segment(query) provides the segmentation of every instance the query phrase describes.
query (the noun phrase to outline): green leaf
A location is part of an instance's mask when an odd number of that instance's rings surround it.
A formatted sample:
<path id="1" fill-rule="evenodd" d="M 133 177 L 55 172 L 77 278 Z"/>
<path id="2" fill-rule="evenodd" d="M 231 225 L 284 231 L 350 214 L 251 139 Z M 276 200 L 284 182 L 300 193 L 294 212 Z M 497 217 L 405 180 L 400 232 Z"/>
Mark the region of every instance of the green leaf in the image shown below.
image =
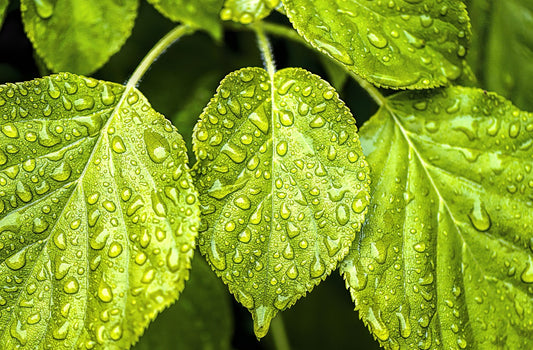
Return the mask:
<path id="1" fill-rule="evenodd" d="M 283 0 L 289 18 L 299 33 L 315 48 L 344 64 L 346 68 L 378 86 L 397 88 L 422 89 L 443 85 L 460 77 L 465 63 L 464 58 L 470 35 L 469 22 L 465 6 L 460 0 L 442 0 L 369 1 L 365 0 L 346 1 L 342 0 Z"/>
<path id="2" fill-rule="evenodd" d="M 347 81 L 349 76 L 347 72 L 342 68 L 334 61 L 331 60 L 327 57 L 323 55 L 320 55 L 319 59 L 321 63 L 329 78 L 329 80 L 336 90 L 341 91 Z"/>
<path id="3" fill-rule="evenodd" d="M 225 0 L 224 7 L 220 14 L 221 19 L 226 21 L 229 20 L 244 24 L 249 24 L 253 22 L 258 21 L 268 16 L 271 12 L 274 9 L 280 4 L 280 0 Z"/>
<path id="4" fill-rule="evenodd" d="M 372 200 L 365 224 L 341 268 L 359 314 L 386 349 L 436 348 L 441 349 L 517 349 L 530 347 L 533 340 L 533 201 L 533 115 L 520 111 L 508 101 L 494 94 L 475 89 L 457 87 L 425 93 L 401 93 L 388 98 L 379 111 L 361 130 L 361 141 L 373 173 Z"/>
<path id="5" fill-rule="evenodd" d="M 0 276 L 3 286 L 0 290 L 0 348 L 31 349 L 43 347 L 72 349 L 83 347 L 98 349 L 124 349 L 134 343 L 151 320 L 178 297 L 188 276 L 199 218 L 196 194 L 188 171 L 186 153 L 181 137 L 167 120 L 151 108 L 147 100 L 134 88 L 64 73 L 36 80 L 0 86 L 0 114 L 4 116 L 0 123 Z"/>
<path id="6" fill-rule="evenodd" d="M 288 308 L 323 280 L 346 254 L 362 223 L 368 202 L 369 170 L 361 150 L 354 119 L 333 88 L 319 77 L 301 69 L 283 69 L 270 78 L 265 70 L 258 68 L 246 68 L 229 75 L 223 80 L 216 94 L 204 111 L 193 135 L 194 151 L 199 161 L 195 166 L 197 185 L 199 189 L 203 216 L 199 239 L 200 250 L 240 303 L 250 310 L 254 319 L 254 330 L 258 338 L 266 335 L 271 319 L 280 311 Z"/>
<path id="7" fill-rule="evenodd" d="M 9 2 L 8 0 L 0 0 L 0 29 L 2 26 L 3 22 Z"/>
<path id="8" fill-rule="evenodd" d="M 471 0 L 469 6 L 469 13 L 471 14 L 473 31 L 472 49 L 469 55 L 469 61 L 474 68 L 483 88 L 495 91 L 513 101 L 518 107 L 528 110 L 533 110 L 533 103 L 530 92 L 533 88 L 532 78 L 533 74 L 533 67 L 531 63 L 533 59 L 533 31 L 523 29 L 533 27 L 533 1 L 529 0 L 487 1 Z"/>
<path id="9" fill-rule="evenodd" d="M 207 30 L 215 39 L 220 39 L 222 34 L 221 24 L 219 18 L 219 13 L 222 7 L 223 0 L 148 0 L 159 12 L 173 21 L 182 22 L 193 27 L 197 27 Z"/>
<path id="10" fill-rule="evenodd" d="M 138 0 L 100 0 L 96 1 L 76 0 L 21 0 L 22 17 L 27 34 L 37 52 L 43 59 L 48 67 L 54 72 L 69 71 L 81 74 L 91 74 L 105 64 L 109 58 L 119 50 L 131 33 L 137 12 Z"/>
<path id="11" fill-rule="evenodd" d="M 233 331 L 233 318 L 230 297 L 226 291 L 224 286 L 201 256 L 197 256 L 193 259 L 191 277 L 179 299 L 176 303 L 159 315 L 132 350 L 195 349 L 230 350 Z"/>

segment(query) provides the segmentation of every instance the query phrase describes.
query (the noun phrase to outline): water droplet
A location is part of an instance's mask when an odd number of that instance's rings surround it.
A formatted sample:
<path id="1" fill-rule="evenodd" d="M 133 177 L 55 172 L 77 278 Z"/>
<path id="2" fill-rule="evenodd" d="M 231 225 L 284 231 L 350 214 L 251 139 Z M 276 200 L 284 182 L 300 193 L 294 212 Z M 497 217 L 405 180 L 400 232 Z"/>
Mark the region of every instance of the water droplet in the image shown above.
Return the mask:
<path id="1" fill-rule="evenodd" d="M 250 209 L 251 205 L 251 201 L 250 200 L 247 196 L 243 195 L 239 196 L 234 199 L 234 204 L 239 208 L 243 210 L 247 210 Z"/>
<path id="2" fill-rule="evenodd" d="M 290 216 L 291 215 L 291 211 L 287 205 L 286 201 L 281 204 L 280 211 L 280 215 L 283 219 L 287 220 Z"/>
<path id="3" fill-rule="evenodd" d="M 120 255 L 123 250 L 123 248 L 121 244 L 117 242 L 113 242 L 110 246 L 108 252 L 108 256 L 112 258 L 114 258 Z"/>
<path id="4" fill-rule="evenodd" d="M 381 318 L 381 313 L 379 310 L 378 312 L 374 311 L 373 307 L 369 307 L 368 312 L 366 316 L 367 321 L 371 327 L 372 331 L 376 337 L 380 339 L 381 341 L 385 341 L 389 339 L 389 331 L 384 323 Z"/>
<path id="5" fill-rule="evenodd" d="M 476 230 L 483 232 L 489 230 L 491 223 L 490 217 L 485 208 L 484 204 L 478 201 L 474 205 L 470 212 L 468 214 L 469 219 Z"/>
<path id="6" fill-rule="evenodd" d="M 343 63 L 347 65 L 353 65 L 354 62 L 347 50 L 339 44 L 332 42 L 328 42 L 322 41 L 318 39 L 315 39 L 314 42 L 317 47 L 325 51 L 332 57 Z"/>
<path id="7" fill-rule="evenodd" d="M 283 111 L 279 113 L 279 116 L 280 122 L 283 126 L 287 126 L 288 127 L 293 125 L 294 121 L 294 116 L 292 112 L 290 111 Z"/>
<path id="8" fill-rule="evenodd" d="M 102 278 L 99 285 L 97 293 L 98 296 L 101 301 L 107 303 L 111 302 L 113 298 L 113 293 L 111 288 Z"/>
<path id="9" fill-rule="evenodd" d="M 375 47 L 381 49 L 386 47 L 388 43 L 387 39 L 385 37 L 378 33 L 372 32 L 367 33 L 367 37 L 370 43 Z"/>
<path id="10" fill-rule="evenodd" d="M 26 203 L 30 201 L 33 197 L 32 193 L 30 189 L 27 185 L 20 181 L 18 181 L 16 187 L 15 192 L 20 199 L 21 200 Z"/>
<path id="11" fill-rule="evenodd" d="M 47 221 L 40 217 L 36 217 L 33 221 L 33 225 L 32 230 L 35 234 L 39 234 L 43 233 L 47 229 L 49 225 Z"/>
<path id="12" fill-rule="evenodd" d="M 3 125 L 2 126 L 1 130 L 4 135 L 10 138 L 17 138 L 19 137 L 19 133 L 17 128 L 16 127 L 13 123 L 7 123 Z"/>
<path id="13" fill-rule="evenodd" d="M 63 182 L 69 179 L 71 175 L 72 171 L 71 166 L 66 162 L 61 162 L 52 172 L 50 176 L 54 180 L 59 182 Z"/>
<path id="14" fill-rule="evenodd" d="M 76 278 L 72 277 L 70 277 L 65 280 L 65 282 L 63 288 L 66 294 L 74 294 L 78 292 L 79 288 L 79 284 Z"/>
<path id="15" fill-rule="evenodd" d="M 64 250 L 66 249 L 66 242 L 64 233 L 62 230 L 58 230 L 54 235 L 53 239 L 54 243 L 59 249 Z"/>
<path id="16" fill-rule="evenodd" d="M 221 271 L 226 269 L 226 258 L 224 253 L 219 251 L 218 247 L 216 244 L 214 240 L 212 240 L 210 244 L 210 247 L 208 256 L 209 260 L 215 268 Z"/>
<path id="17" fill-rule="evenodd" d="M 15 270 L 19 270 L 25 266 L 26 262 L 26 250 L 21 250 L 23 251 L 18 252 L 7 259 L 5 261 L 6 266 L 12 270 L 17 271 Z"/>
<path id="18" fill-rule="evenodd" d="M 354 212 L 359 214 L 363 212 L 367 207 L 369 203 L 369 198 L 368 194 L 362 191 L 355 196 L 355 197 L 352 203 L 352 209 Z"/>
<path id="19" fill-rule="evenodd" d="M 521 280 L 525 283 L 533 283 L 533 262 L 530 257 L 530 259 L 527 263 L 521 275 Z"/>
<path id="20" fill-rule="evenodd" d="M 281 141 L 277 144 L 276 148 L 276 152 L 281 156 L 285 156 L 287 152 L 288 148 L 288 145 L 286 141 Z"/>
<path id="21" fill-rule="evenodd" d="M 233 162 L 237 163 L 241 163 L 246 159 L 247 153 L 245 149 L 243 149 L 236 145 L 232 143 L 228 142 L 222 147 L 221 152 L 222 153 L 226 154 Z"/>
<path id="22" fill-rule="evenodd" d="M 247 243 L 250 242 L 251 238 L 251 231 L 249 228 L 245 228 L 238 236 L 238 240 L 243 243 Z"/>
<path id="23" fill-rule="evenodd" d="M 342 204 L 337 206 L 336 211 L 336 219 L 338 223 L 342 226 L 346 225 L 350 218 L 350 212 L 349 207 L 344 204 Z"/>
<path id="24" fill-rule="evenodd" d="M 155 276 L 155 270 L 151 268 L 144 273 L 141 279 L 141 282 L 147 284 L 151 283 L 154 280 Z"/>
<path id="25" fill-rule="evenodd" d="M 123 331 L 120 325 L 115 325 L 111 330 L 109 334 L 110 334 L 111 339 L 117 341 L 121 339 Z"/>
<path id="26" fill-rule="evenodd" d="M 27 323 L 31 325 L 37 324 L 41 319 L 40 312 L 36 312 L 36 313 L 30 315 L 27 319 Z"/>
<path id="27" fill-rule="evenodd" d="M 61 340 L 66 339 L 69 329 L 70 324 L 69 321 L 65 321 L 60 325 L 58 327 L 54 328 L 52 334 L 53 338 L 57 340 Z"/>
<path id="28" fill-rule="evenodd" d="M 78 111 L 82 111 L 86 110 L 91 109 L 94 107 L 95 102 L 93 98 L 89 96 L 88 96 L 74 100 L 74 108 Z"/>
<path id="29" fill-rule="evenodd" d="M 37 14 L 43 19 L 47 19 L 51 17 L 53 15 L 54 9 L 54 4 L 52 1 L 48 0 L 33 0 Z"/>
<path id="30" fill-rule="evenodd" d="M 165 217 L 167 212 L 167 207 L 165 203 L 163 201 L 159 193 L 160 192 L 157 192 L 153 191 L 151 195 L 152 207 L 157 216 L 164 217 Z"/>
<path id="31" fill-rule="evenodd" d="M 113 151 L 120 154 L 120 153 L 124 153 L 126 150 L 126 148 L 122 139 L 119 135 L 115 135 L 112 139 L 112 141 L 111 142 Z"/>
<path id="32" fill-rule="evenodd" d="M 267 117 L 266 114 L 261 111 L 259 113 L 255 112 L 251 113 L 248 118 L 251 122 L 254 125 L 262 132 L 267 135 L 269 128 L 269 122 Z"/>
<path id="33" fill-rule="evenodd" d="M 151 160 L 156 163 L 160 163 L 164 162 L 166 158 L 170 155 L 170 147 L 168 141 L 164 137 L 157 133 L 150 130 L 144 130 L 144 139 L 146 147 L 147 152 Z"/>
<path id="34" fill-rule="evenodd" d="M 310 276 L 313 278 L 318 278 L 322 276 L 324 274 L 325 270 L 325 266 L 324 262 L 320 256 L 316 255 L 314 255 L 312 263 L 311 261 L 310 272 Z"/>

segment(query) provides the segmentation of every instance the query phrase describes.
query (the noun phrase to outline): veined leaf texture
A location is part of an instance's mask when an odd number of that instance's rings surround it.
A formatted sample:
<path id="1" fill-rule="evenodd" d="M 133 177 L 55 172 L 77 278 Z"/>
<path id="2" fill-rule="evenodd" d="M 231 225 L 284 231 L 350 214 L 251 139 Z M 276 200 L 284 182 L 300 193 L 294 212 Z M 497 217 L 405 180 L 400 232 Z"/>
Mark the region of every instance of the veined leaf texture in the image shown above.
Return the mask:
<path id="1" fill-rule="evenodd" d="M 65 73 L 27 82 L 0 86 L 0 272 L 0 343 L 4 349 L 65 348 L 125 349 L 134 343 L 157 313 L 176 300 L 188 276 L 199 220 L 197 196 L 188 171 L 186 152 L 183 141 L 173 126 L 152 108 L 137 89 Z"/>
<path id="2" fill-rule="evenodd" d="M 278 71 L 272 77 L 261 68 L 246 68 L 229 75 L 222 81 L 217 93 L 203 113 L 194 133 L 194 150 L 199 162 L 194 166 L 202 209 L 202 223 L 200 227 L 199 248 L 238 301 L 252 312 L 256 336 L 266 336 L 271 319 L 279 312 L 289 307 L 323 280 L 346 254 L 362 223 L 368 206 L 369 168 L 362 154 L 354 118 L 331 86 L 320 78 L 304 70 L 291 68 Z"/>
<path id="3" fill-rule="evenodd" d="M 531 346 L 533 339 L 533 173 L 533 115 L 518 109 L 502 97 L 478 89 L 455 87 L 422 93 L 401 93 L 388 98 L 378 112 L 361 130 L 361 141 L 372 170 L 372 199 L 366 223 L 341 268 L 359 314 L 385 349 L 465 349 L 516 349 Z"/>

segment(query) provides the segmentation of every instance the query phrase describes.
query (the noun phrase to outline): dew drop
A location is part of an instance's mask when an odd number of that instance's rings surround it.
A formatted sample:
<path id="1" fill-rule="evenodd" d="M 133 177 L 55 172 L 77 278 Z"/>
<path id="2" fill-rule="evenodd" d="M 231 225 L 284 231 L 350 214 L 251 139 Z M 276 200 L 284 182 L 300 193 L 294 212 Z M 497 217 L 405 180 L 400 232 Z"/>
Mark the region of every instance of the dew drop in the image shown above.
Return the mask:
<path id="1" fill-rule="evenodd" d="M 144 130 L 144 139 L 147 152 L 151 160 L 156 163 L 160 163 L 164 162 L 166 158 L 170 155 L 170 147 L 168 141 L 164 137 L 157 133 L 150 130 Z"/>
<path id="2" fill-rule="evenodd" d="M 6 266 L 12 270 L 17 271 L 15 270 L 19 270 L 25 266 L 26 262 L 26 250 L 23 250 L 13 255 L 7 259 L 5 261 Z"/>
<path id="3" fill-rule="evenodd" d="M 468 214 L 468 216 L 474 228 L 479 231 L 482 232 L 489 230 L 491 223 L 490 217 L 485 208 L 484 203 L 476 202 L 471 210 Z"/>
<path id="4" fill-rule="evenodd" d="M 102 279 L 100 282 L 97 293 L 98 296 L 101 301 L 107 303 L 111 302 L 113 298 L 113 293 L 111 287 Z"/>
<path id="5" fill-rule="evenodd" d="M 125 152 L 126 150 L 126 148 L 122 139 L 119 135 L 115 135 L 112 139 L 112 141 L 111 142 L 113 151 L 120 154 Z"/>
<path id="6" fill-rule="evenodd" d="M 54 4 L 52 1 L 48 0 L 33 0 L 34 2 L 36 11 L 39 17 L 43 18 L 41 19 L 46 19 L 50 18 L 53 14 L 54 10 Z"/>
<path id="7" fill-rule="evenodd" d="M 65 280 L 65 282 L 63 288 L 66 294 L 74 294 L 78 292 L 79 288 L 79 284 L 76 278 L 72 277 L 70 277 Z"/>
<path id="8" fill-rule="evenodd" d="M 370 43 L 375 47 L 381 49 L 386 47 L 388 43 L 387 39 L 379 33 L 370 32 L 366 35 Z"/>
<path id="9" fill-rule="evenodd" d="M 318 39 L 315 39 L 314 42 L 317 47 L 325 51 L 334 58 L 343 63 L 347 65 L 353 65 L 354 62 L 347 50 L 339 44 L 332 42 L 328 42 L 322 41 Z"/>
<path id="10" fill-rule="evenodd" d="M 324 274 L 325 270 L 325 266 L 324 262 L 320 256 L 315 255 L 312 262 L 311 263 L 310 272 L 310 276 L 313 278 L 318 278 L 322 276 Z"/>

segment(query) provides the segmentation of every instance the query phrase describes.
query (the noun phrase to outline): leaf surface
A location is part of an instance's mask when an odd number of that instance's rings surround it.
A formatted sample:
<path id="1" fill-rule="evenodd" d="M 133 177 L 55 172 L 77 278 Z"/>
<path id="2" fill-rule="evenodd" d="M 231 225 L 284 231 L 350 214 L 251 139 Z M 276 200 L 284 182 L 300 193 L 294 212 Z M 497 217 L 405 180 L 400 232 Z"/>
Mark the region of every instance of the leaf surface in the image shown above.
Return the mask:
<path id="1" fill-rule="evenodd" d="M 475 72 L 481 82 L 482 87 L 496 92 L 511 100 L 520 108 L 533 111 L 533 101 L 531 93 L 533 89 L 533 67 L 531 63 L 533 59 L 533 31 L 524 29 L 533 27 L 533 1 L 529 0 L 487 1 L 471 0 L 469 4 L 469 12 L 471 16 L 473 30 L 472 49 L 468 57 L 470 63 L 475 68 Z"/>
<path id="2" fill-rule="evenodd" d="M 271 78 L 265 70 L 258 68 L 246 68 L 228 75 L 222 82 L 216 94 L 204 111 L 193 135 L 194 150 L 199 161 L 195 166 L 196 180 L 199 190 L 203 216 L 198 245 L 217 274 L 227 284 L 237 300 L 253 313 L 255 334 L 259 337 L 266 335 L 271 319 L 280 311 L 288 308 L 323 280 L 346 254 L 362 223 L 368 202 L 369 170 L 361 151 L 354 119 L 333 88 L 320 78 L 302 69 L 283 69 Z"/>
<path id="3" fill-rule="evenodd" d="M 140 339 L 138 343 L 131 350 L 178 349 L 197 349 L 230 350 L 233 333 L 233 317 L 230 296 L 224 286 L 201 256 L 195 256 L 192 263 L 191 277 L 178 301 L 157 317 Z"/>
<path id="4" fill-rule="evenodd" d="M 0 0 L 0 29 L 1 29 L 6 12 L 9 2 L 8 0 Z"/>
<path id="5" fill-rule="evenodd" d="M 133 87 L 127 94 L 124 86 L 65 73 L 22 83 L 0 86 L 0 187 L 0 277 L 3 287 L 0 291 L 0 346 L 5 349 L 63 348 L 125 349 L 134 343 L 156 314 L 175 300 L 181 291 L 188 276 L 199 219 L 199 208 L 187 165 L 186 151 L 181 137 L 165 118 L 153 110 L 146 99 Z"/>
<path id="6" fill-rule="evenodd" d="M 353 1 L 339 0 L 283 0 L 289 18 L 299 33 L 315 48 L 344 64 L 347 68 L 378 86 L 397 88 L 422 89 L 443 85 L 460 77 L 465 63 L 464 58 L 470 35 L 468 15 L 461 0 L 446 0 L 442 1 L 428 0 L 377 1 L 357 0 Z"/>
<path id="7" fill-rule="evenodd" d="M 222 34 L 222 30 L 219 18 L 219 13 L 223 4 L 223 0 L 148 0 L 159 12 L 173 21 L 182 22 L 193 27 L 198 27 L 206 30 L 215 38 L 220 39 Z"/>
<path id="8" fill-rule="evenodd" d="M 244 24 L 249 24 L 255 21 L 258 21 L 268 16 L 271 12 L 274 9 L 280 4 L 280 0 L 225 0 L 224 7 L 220 14 L 221 19 L 226 20 L 232 20 L 232 21 Z"/>
<path id="9" fill-rule="evenodd" d="M 463 349 L 517 349 L 531 346 L 533 339 L 533 173 L 533 116 L 519 110 L 502 97 L 476 89 L 456 87 L 425 93 L 401 93 L 389 98 L 378 112 L 361 130 L 361 141 L 372 170 L 372 199 L 367 219 L 347 258 L 340 266 L 360 315 L 383 346 L 388 349 Z"/>
<path id="10" fill-rule="evenodd" d="M 138 0 L 124 0 L 120 1 L 110 0 L 87 1 L 83 0 L 21 0 L 22 17 L 26 33 L 33 44 L 37 52 L 53 72 L 68 71 L 80 74 L 91 74 L 105 64 L 109 58 L 119 50 L 131 33 L 137 13 Z"/>

